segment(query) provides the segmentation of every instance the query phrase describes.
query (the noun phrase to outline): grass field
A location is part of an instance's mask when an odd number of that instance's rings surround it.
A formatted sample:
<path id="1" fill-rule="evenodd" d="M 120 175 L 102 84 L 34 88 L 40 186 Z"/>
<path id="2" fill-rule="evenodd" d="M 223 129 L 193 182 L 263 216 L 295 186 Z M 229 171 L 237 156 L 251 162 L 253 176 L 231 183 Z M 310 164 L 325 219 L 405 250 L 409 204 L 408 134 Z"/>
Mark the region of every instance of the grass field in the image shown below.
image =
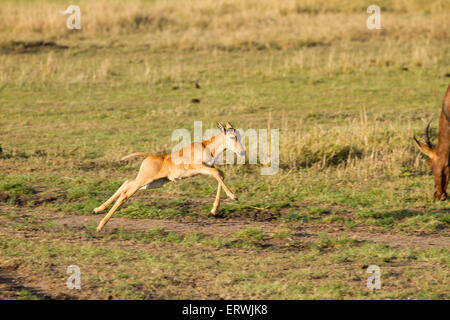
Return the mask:
<path id="1" fill-rule="evenodd" d="M 450 5 L 448 1 L 278 1 L 258 0 L 153 1 L 78 1 L 82 13 L 81 30 L 68 30 L 59 11 L 67 9 L 67 1 L 4 1 L 0 6 L 0 299 L 363 299 L 449 299 L 450 208 L 447 202 L 432 202 L 434 183 L 425 158 L 413 144 L 412 135 L 423 137 L 423 129 L 431 117 L 434 138 L 443 95 L 450 81 Z M 170 139 L 174 129 L 185 128 L 192 132 L 194 121 L 202 121 L 204 129 L 215 128 L 215 121 L 230 121 L 237 128 L 280 129 L 280 169 L 276 175 L 260 175 L 261 165 L 223 165 L 227 184 L 238 196 L 240 202 L 222 201 L 219 218 L 208 216 L 218 185 L 212 178 L 198 177 L 166 185 L 159 189 L 140 191 L 116 213 L 100 234 L 94 228 L 102 216 L 90 213 L 119 187 L 124 180 L 134 178 L 139 166 L 138 158 L 122 164 L 118 159 L 131 152 L 168 153 L 176 143 Z M 382 30 L 367 30 L 367 7 L 373 3 L 381 6 Z M 382 288 L 373 292 L 366 287 L 367 266 L 375 264 L 380 267 Z M 68 265 L 78 265 L 81 270 L 81 290 L 69 290 L 66 285 Z"/>

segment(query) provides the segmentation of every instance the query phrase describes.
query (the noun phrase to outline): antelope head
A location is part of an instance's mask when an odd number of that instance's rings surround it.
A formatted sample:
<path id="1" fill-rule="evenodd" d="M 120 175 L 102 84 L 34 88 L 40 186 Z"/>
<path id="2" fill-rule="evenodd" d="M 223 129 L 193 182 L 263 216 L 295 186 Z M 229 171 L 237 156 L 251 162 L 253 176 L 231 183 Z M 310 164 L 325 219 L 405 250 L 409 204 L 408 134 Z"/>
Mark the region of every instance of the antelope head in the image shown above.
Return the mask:
<path id="1" fill-rule="evenodd" d="M 228 122 L 226 123 L 226 127 L 225 127 L 221 124 L 218 122 L 216 122 L 223 140 L 223 150 L 227 149 L 232 151 L 238 155 L 243 156 L 245 155 L 245 150 L 241 143 L 241 137 L 238 131 L 234 129 L 232 125 Z"/>
<path id="2" fill-rule="evenodd" d="M 414 137 L 414 139 L 422 152 L 429 158 L 428 163 L 434 175 L 436 189 L 434 195 L 434 199 L 439 200 L 445 200 L 447 196 L 446 191 L 450 176 L 449 160 L 450 154 L 450 85 L 449 85 L 445 94 L 439 123 L 438 142 L 437 146 L 434 149 L 429 136 L 429 132 L 430 120 L 425 129 L 426 143 L 422 143 Z"/>
<path id="3" fill-rule="evenodd" d="M 447 113 L 443 111 L 440 118 L 438 144 L 434 149 L 430 139 L 429 132 L 430 121 L 426 126 L 425 131 L 426 143 L 419 141 L 415 136 L 414 139 L 423 154 L 425 154 L 428 158 L 428 164 L 433 172 L 435 183 L 435 187 L 434 200 L 445 200 L 447 197 L 446 191 L 450 176 L 449 160 L 450 150 L 450 123 L 447 119 L 446 114 Z M 443 108 L 447 109 L 445 102 Z"/>

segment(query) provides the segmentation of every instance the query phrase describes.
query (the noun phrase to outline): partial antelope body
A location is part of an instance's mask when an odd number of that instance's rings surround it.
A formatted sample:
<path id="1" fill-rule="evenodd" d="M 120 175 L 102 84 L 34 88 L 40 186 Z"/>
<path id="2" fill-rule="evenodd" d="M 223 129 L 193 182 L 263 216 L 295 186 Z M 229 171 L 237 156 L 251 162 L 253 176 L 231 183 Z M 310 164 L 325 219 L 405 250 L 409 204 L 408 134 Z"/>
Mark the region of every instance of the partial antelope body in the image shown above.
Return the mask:
<path id="1" fill-rule="evenodd" d="M 438 138 L 438 144 L 434 149 L 429 136 L 429 128 L 430 124 L 429 122 L 425 129 L 426 144 L 419 141 L 414 136 L 414 139 L 422 152 L 429 157 L 428 163 L 433 173 L 435 181 L 435 188 L 434 199 L 439 200 L 445 200 L 447 196 L 446 192 L 450 176 L 449 160 L 450 154 L 450 84 L 444 97 L 442 109 L 440 116 Z"/>
<path id="2" fill-rule="evenodd" d="M 211 213 L 215 214 L 220 202 L 220 198 L 222 187 L 230 199 L 237 200 L 237 196 L 225 185 L 223 172 L 213 167 L 214 161 L 219 154 L 227 149 L 231 150 L 237 154 L 245 155 L 245 151 L 241 143 L 241 138 L 238 131 L 237 132 L 228 121 L 225 129 L 219 122 L 217 125 L 220 130 L 220 134 L 208 140 L 200 142 L 195 142 L 175 153 L 156 155 L 148 155 L 144 153 L 135 153 L 125 156 L 120 160 L 125 160 L 137 156 L 145 157 L 142 163 L 137 176 L 134 180 L 125 181 L 119 189 L 104 203 L 100 206 L 94 209 L 95 214 L 105 210 L 115 201 L 114 205 L 98 225 L 97 231 L 100 231 L 119 207 L 136 192 L 140 189 L 148 189 L 157 188 L 168 182 L 186 178 L 202 174 L 210 176 L 214 178 L 218 181 L 218 187 L 216 196 Z M 201 156 L 200 161 L 195 161 L 200 153 Z"/>

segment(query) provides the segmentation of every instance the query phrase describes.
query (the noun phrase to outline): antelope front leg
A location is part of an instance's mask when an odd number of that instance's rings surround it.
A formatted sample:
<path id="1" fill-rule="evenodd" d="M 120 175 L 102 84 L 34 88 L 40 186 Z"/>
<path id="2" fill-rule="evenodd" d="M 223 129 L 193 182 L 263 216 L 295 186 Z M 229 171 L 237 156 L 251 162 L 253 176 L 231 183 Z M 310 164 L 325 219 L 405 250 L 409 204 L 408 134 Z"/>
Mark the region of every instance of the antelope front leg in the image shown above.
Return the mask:
<path id="1" fill-rule="evenodd" d="M 200 173 L 211 176 L 217 180 L 219 184 L 224 190 L 229 198 L 233 200 L 238 200 L 237 196 L 226 186 L 222 177 L 224 175 L 215 168 L 205 167 L 200 170 Z"/>
<path id="2" fill-rule="evenodd" d="M 447 197 L 447 193 L 446 193 L 450 177 L 450 167 L 446 166 L 444 170 L 444 181 L 443 194 L 445 195 L 444 197 L 444 201 Z"/>
<path id="3" fill-rule="evenodd" d="M 213 207 L 211 211 L 212 214 L 215 215 L 218 207 L 220 203 L 220 199 L 221 193 L 222 188 L 220 183 L 218 183 L 218 187 L 215 201 L 214 202 Z"/>
<path id="4" fill-rule="evenodd" d="M 448 181 L 448 180 L 445 168 L 434 174 L 436 175 L 435 176 L 435 182 L 436 190 L 434 194 L 434 200 L 442 200 L 440 201 L 446 200 L 447 195 L 446 193 L 446 189 Z"/>

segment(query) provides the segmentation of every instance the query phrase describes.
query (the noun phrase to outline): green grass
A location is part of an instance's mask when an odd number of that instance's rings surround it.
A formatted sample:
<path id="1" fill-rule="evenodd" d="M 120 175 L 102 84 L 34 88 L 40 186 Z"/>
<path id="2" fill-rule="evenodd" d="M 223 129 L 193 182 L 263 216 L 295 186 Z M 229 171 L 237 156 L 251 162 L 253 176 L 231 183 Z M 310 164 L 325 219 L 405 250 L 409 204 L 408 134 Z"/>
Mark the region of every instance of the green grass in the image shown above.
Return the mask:
<path id="1" fill-rule="evenodd" d="M 246 229 L 235 233 L 233 236 L 234 237 L 238 239 L 244 240 L 259 241 L 263 240 L 265 236 L 265 232 L 259 229 L 255 228 L 246 228 Z"/>
<path id="2" fill-rule="evenodd" d="M 84 278 L 89 289 L 76 298 L 195 298 L 366 299 L 447 299 L 448 249 L 395 248 L 365 241 L 360 242 L 343 234 L 359 231 L 392 233 L 401 236 L 422 235 L 448 237 L 450 221 L 449 203 L 432 201 L 433 179 L 425 159 L 413 144 L 412 135 L 422 136 L 427 121 L 432 118 L 433 140 L 436 144 L 438 115 L 449 80 L 450 48 L 445 2 L 385 2 L 382 32 L 372 33 L 364 27 L 365 2 L 338 5 L 334 2 L 285 4 L 257 5 L 253 0 L 247 9 L 242 2 L 232 1 L 216 7 L 213 2 L 192 2 L 184 13 L 172 2 L 161 3 L 161 22 L 140 25 L 153 7 L 153 1 L 121 11 L 101 3 L 118 29 L 104 28 L 105 22 L 91 10 L 92 24 L 77 34 L 66 33 L 56 20 L 36 31 L 24 10 L 17 16 L 25 18 L 13 26 L 0 23 L 0 215 L 2 223 L 0 267 L 17 261 L 20 274 L 43 272 L 42 281 L 52 283 L 65 277 L 65 266 L 77 260 L 87 270 Z M 106 234 L 96 234 L 94 225 L 61 227 L 52 225 L 54 216 L 79 215 L 89 219 L 93 209 L 110 197 L 124 181 L 135 177 L 141 160 L 118 161 L 123 155 L 139 151 L 151 153 L 170 152 L 177 142 L 170 140 L 173 130 L 183 128 L 193 132 L 193 122 L 202 120 L 204 130 L 215 127 L 215 121 L 230 121 L 237 128 L 280 129 L 280 170 L 273 176 L 260 175 L 261 165 L 224 165 L 225 182 L 239 198 L 239 203 L 223 199 L 216 218 L 209 216 L 218 185 L 212 178 L 197 177 L 138 192 L 114 216 L 130 220 L 153 219 L 219 224 L 237 221 L 263 222 L 265 227 L 240 228 L 228 234 L 208 235 L 195 229 L 187 233 L 168 232 L 162 228 L 133 233 L 125 228 Z M 8 51 L 12 40 L 30 41 L 36 39 L 52 40 L 68 49 L 36 48 L 30 51 Z M 365 286 L 365 265 L 379 264 L 383 270 L 383 291 L 370 293 Z M 313 241 L 300 238 L 309 227 L 343 233 L 338 237 L 328 237 L 326 231 Z M 17 291 L 17 298 L 32 299 L 34 292 Z M 298 28 L 298 21 L 306 21 L 311 28 Z M 263 24 L 267 17 L 276 21 L 272 27 Z M 28 10 L 35 1 L 21 1 Z M 54 291 L 64 293 L 62 282 Z M 43 13 L 54 8 L 42 6 Z"/>

